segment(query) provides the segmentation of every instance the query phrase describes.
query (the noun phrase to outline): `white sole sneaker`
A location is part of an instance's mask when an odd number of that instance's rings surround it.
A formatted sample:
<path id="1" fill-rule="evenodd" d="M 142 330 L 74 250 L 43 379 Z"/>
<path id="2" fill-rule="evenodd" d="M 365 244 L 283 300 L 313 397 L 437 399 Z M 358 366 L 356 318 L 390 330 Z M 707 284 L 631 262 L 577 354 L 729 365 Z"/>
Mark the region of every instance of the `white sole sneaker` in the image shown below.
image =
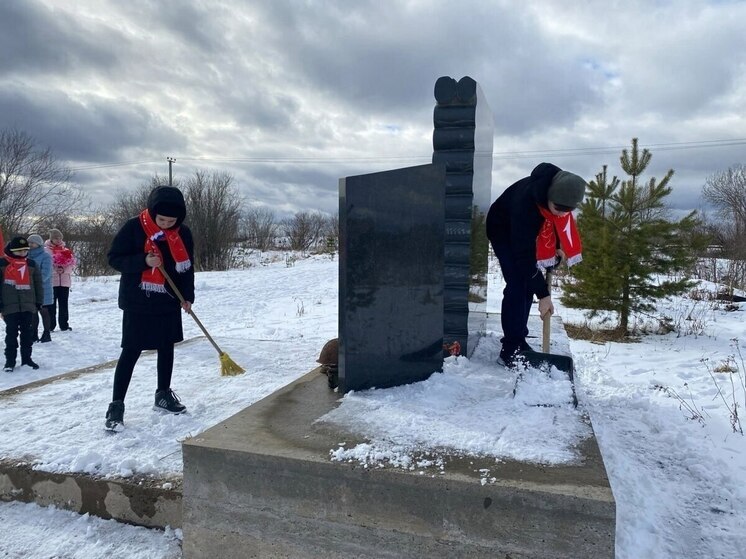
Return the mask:
<path id="1" fill-rule="evenodd" d="M 180 411 L 171 411 L 165 408 L 163 408 L 159 406 L 154 405 L 153 408 L 154 411 L 158 411 L 162 413 L 166 413 L 175 415 L 179 415 L 187 412 L 186 408 Z"/>

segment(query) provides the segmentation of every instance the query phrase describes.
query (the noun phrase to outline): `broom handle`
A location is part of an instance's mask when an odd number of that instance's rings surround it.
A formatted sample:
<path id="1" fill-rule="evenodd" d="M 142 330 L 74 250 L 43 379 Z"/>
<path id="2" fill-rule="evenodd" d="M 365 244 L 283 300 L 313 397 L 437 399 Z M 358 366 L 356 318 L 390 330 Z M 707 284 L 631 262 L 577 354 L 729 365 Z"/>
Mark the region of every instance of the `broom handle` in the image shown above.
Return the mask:
<path id="1" fill-rule="evenodd" d="M 549 353 L 550 340 L 551 318 L 551 313 L 547 312 L 543 319 L 543 329 L 542 352 Z M 552 271 L 548 270 L 546 273 L 546 282 L 551 296 L 551 291 Z"/>
<path id="2" fill-rule="evenodd" d="M 218 352 L 221 356 L 223 352 L 208 332 L 191 308 L 187 313 L 190 314 L 207 338 Z M 162 265 L 157 267 L 165 278 L 177 296 L 181 303 L 186 302 L 180 291 Z"/>

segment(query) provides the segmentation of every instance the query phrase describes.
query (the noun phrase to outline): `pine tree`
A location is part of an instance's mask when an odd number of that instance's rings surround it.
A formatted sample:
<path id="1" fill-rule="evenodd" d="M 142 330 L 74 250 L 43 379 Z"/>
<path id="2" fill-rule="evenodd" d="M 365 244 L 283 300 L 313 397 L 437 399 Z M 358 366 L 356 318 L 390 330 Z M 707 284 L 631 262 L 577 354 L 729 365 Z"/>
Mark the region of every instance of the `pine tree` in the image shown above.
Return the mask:
<path id="1" fill-rule="evenodd" d="M 675 171 L 669 170 L 659 183 L 654 177 L 643 183 L 641 178 L 653 155 L 647 149 L 639 150 L 637 138 L 633 138 L 631 150 L 624 149 L 620 158 L 621 169 L 630 177 L 623 181 L 614 176 L 609 182 L 606 165 L 590 184 L 578 221 L 578 226 L 583 242 L 584 262 L 573 269 L 574 280 L 566 285 L 562 301 L 566 306 L 589 309 L 591 315 L 604 311 L 614 311 L 618 317 L 618 328 L 628 335 L 631 313 L 652 311 L 656 300 L 683 292 L 693 284 L 681 273 L 690 271 L 703 240 L 694 233 L 698 223 L 695 210 L 678 221 L 668 220 L 664 199 L 673 192 L 669 183 Z"/>

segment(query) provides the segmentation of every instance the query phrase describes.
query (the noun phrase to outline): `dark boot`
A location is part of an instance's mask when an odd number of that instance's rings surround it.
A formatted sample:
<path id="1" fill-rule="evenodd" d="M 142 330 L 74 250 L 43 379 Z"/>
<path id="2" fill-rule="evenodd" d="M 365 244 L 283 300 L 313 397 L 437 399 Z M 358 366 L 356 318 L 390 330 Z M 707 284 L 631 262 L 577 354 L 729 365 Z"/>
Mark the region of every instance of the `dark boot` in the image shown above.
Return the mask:
<path id="1" fill-rule="evenodd" d="M 39 365 L 34 362 L 30 357 L 23 359 L 21 363 L 22 366 L 25 365 L 30 367 L 35 370 L 39 369 Z"/>
<path id="2" fill-rule="evenodd" d="M 7 360 L 4 367 L 4 372 L 11 372 L 14 370 L 15 366 L 15 361 L 11 361 Z"/>
<path id="3" fill-rule="evenodd" d="M 116 430 L 118 426 L 123 425 L 123 416 L 125 408 L 124 402 L 120 400 L 110 402 L 106 414 L 105 428 L 108 430 Z"/>
<path id="4" fill-rule="evenodd" d="M 43 343 L 50 342 L 52 341 L 51 336 L 49 331 L 45 331 L 42 335 L 40 339 L 40 342 Z"/>

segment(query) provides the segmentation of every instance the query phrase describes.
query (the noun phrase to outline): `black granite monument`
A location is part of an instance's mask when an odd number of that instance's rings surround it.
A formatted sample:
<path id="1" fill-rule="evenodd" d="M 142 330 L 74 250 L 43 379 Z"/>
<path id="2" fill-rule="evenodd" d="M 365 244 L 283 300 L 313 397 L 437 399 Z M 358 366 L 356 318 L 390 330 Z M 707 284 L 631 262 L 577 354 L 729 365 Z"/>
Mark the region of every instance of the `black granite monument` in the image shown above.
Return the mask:
<path id="1" fill-rule="evenodd" d="M 458 353 L 470 356 L 476 346 L 479 335 L 485 331 L 487 291 L 487 268 L 489 245 L 485 229 L 485 218 L 490 205 L 493 138 L 493 116 L 479 85 L 468 76 L 458 80 L 444 76 L 437 80 L 434 90 L 436 105 L 434 111 L 433 162 L 446 164 L 446 174 L 444 300 L 444 344 L 452 354 Z"/>
<path id="2" fill-rule="evenodd" d="M 339 324 L 339 386 L 341 392 L 377 387 L 384 388 L 427 379 L 433 372 L 442 370 L 443 352 L 443 304 L 445 168 L 441 163 L 424 165 L 340 179 Z"/>

